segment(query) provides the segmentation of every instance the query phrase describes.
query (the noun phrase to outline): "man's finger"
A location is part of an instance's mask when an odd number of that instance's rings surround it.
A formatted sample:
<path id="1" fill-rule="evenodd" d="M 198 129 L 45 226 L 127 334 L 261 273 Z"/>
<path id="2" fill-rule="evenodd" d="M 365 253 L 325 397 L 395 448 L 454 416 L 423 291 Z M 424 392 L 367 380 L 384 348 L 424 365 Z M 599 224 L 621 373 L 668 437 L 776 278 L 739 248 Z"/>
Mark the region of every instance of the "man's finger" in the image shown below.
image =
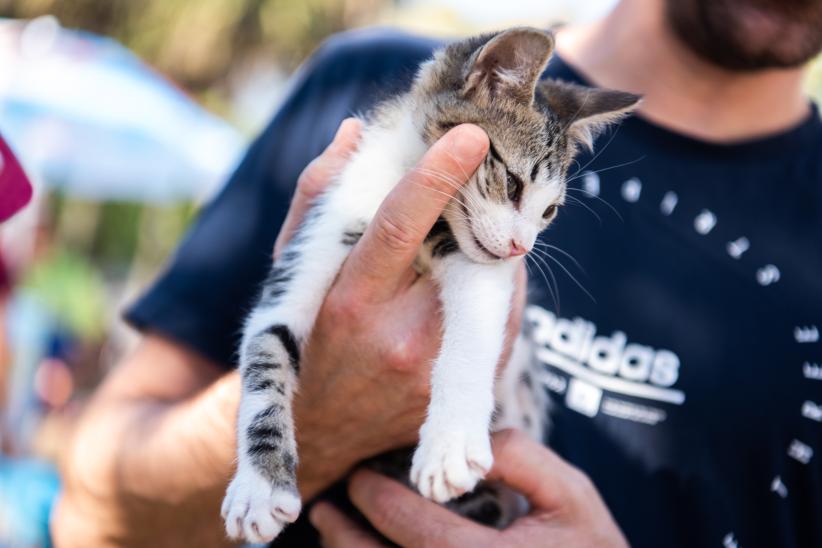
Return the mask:
<path id="1" fill-rule="evenodd" d="M 590 483 L 580 471 L 563 460 L 555 453 L 519 430 L 505 430 L 494 434 L 492 442 L 495 460 L 487 479 L 500 481 L 524 495 L 534 507 L 545 510 L 557 509 L 575 501 L 575 496 L 579 495 L 582 489 L 587 489 Z"/>
<path id="2" fill-rule="evenodd" d="M 383 548 L 382 544 L 350 520 L 330 503 L 318 502 L 312 509 L 309 515 L 309 519 L 312 524 L 319 532 L 322 538 L 322 544 L 324 548 Z"/>
<path id="3" fill-rule="evenodd" d="M 359 470 L 352 475 L 349 484 L 349 494 L 352 501 L 369 520 L 373 526 L 389 539 L 402 546 L 470 546 L 487 545 L 489 540 L 496 534 L 495 530 L 476 524 L 433 502 L 429 501 L 397 482 L 371 471 Z"/>
<path id="4" fill-rule="evenodd" d="M 387 197 L 346 263 L 341 278 L 355 285 L 357 294 L 376 302 L 394 295 L 401 282 L 407 279 L 407 269 L 412 265 L 421 244 L 449 200 L 472 175 L 487 152 L 489 144 L 488 137 L 480 127 L 469 124 L 463 124 L 452 129 L 430 148 L 415 168 L 400 181 Z"/>
<path id="5" fill-rule="evenodd" d="M 301 222 L 312 202 L 343 169 L 359 143 L 362 122 L 355 118 L 347 118 L 341 124 L 334 138 L 327 148 L 304 169 L 298 181 L 287 216 L 282 226 L 275 244 L 274 253 L 275 259 L 291 238 Z"/>

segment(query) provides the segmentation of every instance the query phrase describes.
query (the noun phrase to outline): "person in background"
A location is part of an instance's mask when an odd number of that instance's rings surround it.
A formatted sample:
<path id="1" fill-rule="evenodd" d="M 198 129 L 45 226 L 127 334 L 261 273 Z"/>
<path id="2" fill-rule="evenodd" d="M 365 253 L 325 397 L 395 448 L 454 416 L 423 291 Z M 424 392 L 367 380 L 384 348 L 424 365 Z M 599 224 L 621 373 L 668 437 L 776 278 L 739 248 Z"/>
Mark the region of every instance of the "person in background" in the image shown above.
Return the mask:
<path id="1" fill-rule="evenodd" d="M 0 134 L 0 223 L 4 222 L 21 209 L 30 201 L 32 194 L 32 186 L 9 147 Z"/>
<path id="2" fill-rule="evenodd" d="M 13 275 L 4 258 L 0 247 L 0 423 L 3 427 L 0 431 L 0 544 L 9 540 L 35 545 L 47 544 L 48 540 L 47 520 L 50 501 L 57 488 L 57 474 L 41 463 L 16 458 L 13 432 L 8 428 L 6 412 L 10 397 L 10 387 L 14 387 L 11 377 L 13 355 L 9 332 L 9 312 L 14 284 Z M 5 222 L 27 205 L 32 198 L 32 185 L 9 147 L 0 134 L 0 223 Z M 23 500 L 13 499 L 11 493 L 25 493 Z"/>
<path id="3" fill-rule="evenodd" d="M 20 210 L 30 201 L 32 194 L 32 188 L 29 181 L 9 146 L 0 134 L 0 223 L 4 222 Z M 7 395 L 7 384 L 11 357 L 6 329 L 6 315 L 12 287 L 12 275 L 3 257 L 2 249 L 0 247 L 0 409 L 4 408 Z M 4 440 L 0 435 L 0 451 Z"/>
<path id="4" fill-rule="evenodd" d="M 549 449 L 538 448 L 509 433 L 496 438 L 496 475 L 530 497 L 536 513 L 501 533 L 470 525 L 385 478 L 357 471 L 347 485 L 353 502 L 390 540 L 407 545 L 618 545 L 649 546 L 817 546 L 822 544 L 822 455 L 820 345 L 822 298 L 822 126 L 817 109 L 801 91 L 805 63 L 822 49 L 822 2 L 815 0 L 621 0 L 607 17 L 590 25 L 562 30 L 546 76 L 644 94 L 641 112 L 598 140 L 594 154 L 581 158 L 568 195 L 585 207 L 566 208 L 545 242 L 572 255 L 586 270 L 578 286 L 564 274 L 580 274 L 559 250 L 545 259 L 561 277 L 554 283 L 532 276 L 526 319 L 545 369 L 539 380 L 553 397 Z M 369 30 L 332 38 L 302 68 L 287 100 L 221 194 L 202 213 L 165 272 L 126 315 L 143 334 L 142 345 L 113 372 L 99 390 L 75 436 L 62 499 L 52 521 L 57 545 L 218 545 L 225 542 L 218 508 L 232 471 L 239 382 L 234 357 L 240 325 L 270 264 L 272 247 L 288 238 L 310 199 L 333 177 L 357 142 L 358 123 L 341 120 L 408 86 L 410 75 L 439 42 L 392 32 Z M 427 202 L 415 185 L 436 186 L 438 182 L 409 175 L 397 185 L 391 202 L 408 208 L 384 207 L 331 289 L 308 345 L 295 412 L 300 453 L 299 480 L 305 502 L 316 500 L 367 457 L 414 442 L 427 397 L 428 365 L 438 346 L 437 303 L 429 280 L 413 278 L 403 257 L 412 255 L 428 228 L 407 223 L 420 210 L 435 218 L 441 201 Z M 472 126 L 461 126 L 437 143 L 425 160 L 463 182 L 484 155 L 488 141 Z M 377 542 L 325 501 L 307 511 L 328 546 L 344 546 Z M 360 256 L 385 257 L 386 285 L 351 291 Z M 286 529 L 278 544 L 304 546 L 318 542 L 305 519 Z M 378 237 L 390 225 L 400 237 Z"/>
<path id="5" fill-rule="evenodd" d="M 5 408 L 7 397 L 7 388 L 11 359 L 11 353 L 8 342 L 8 338 L 6 330 L 6 321 L 8 305 L 11 289 L 11 277 L 2 255 L 2 251 L 0 251 L 0 409 Z M 0 451 L 3 450 L 4 440 L 0 438 Z"/>

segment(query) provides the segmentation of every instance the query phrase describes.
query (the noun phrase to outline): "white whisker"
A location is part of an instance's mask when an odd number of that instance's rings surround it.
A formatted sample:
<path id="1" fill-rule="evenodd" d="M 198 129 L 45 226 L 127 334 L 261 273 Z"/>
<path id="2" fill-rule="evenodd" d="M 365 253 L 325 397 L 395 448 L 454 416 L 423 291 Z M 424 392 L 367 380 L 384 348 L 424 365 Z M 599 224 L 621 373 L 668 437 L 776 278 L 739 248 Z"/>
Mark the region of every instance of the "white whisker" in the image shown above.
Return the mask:
<path id="1" fill-rule="evenodd" d="M 567 268 L 557 259 L 550 254 L 544 251 L 540 252 L 534 256 L 540 257 L 540 255 L 543 255 L 557 264 L 576 285 L 595 303 L 597 302 L 593 295 L 587 290 Z"/>
<path id="2" fill-rule="evenodd" d="M 541 245 L 557 251 L 561 253 L 570 259 L 580 271 L 587 275 L 585 270 L 574 256 L 566 251 L 556 246 L 550 244 L 542 240 L 537 239 L 535 244 Z"/>
<path id="3" fill-rule="evenodd" d="M 610 170 L 631 165 L 638 162 L 643 160 L 646 156 L 646 154 L 634 159 L 635 160 L 627 161 L 622 163 L 609 166 L 596 170 L 589 170 L 585 172 L 581 172 L 576 174 L 565 182 L 568 184 L 574 181 L 583 177 L 589 173 L 601 173 Z"/>
<path id="4" fill-rule="evenodd" d="M 568 187 L 567 190 L 570 191 L 576 191 L 584 193 L 588 197 L 596 199 L 600 201 L 608 207 L 618 218 L 622 222 L 624 222 L 624 219 L 619 212 L 613 205 L 603 198 L 595 194 L 591 193 L 584 189 Z"/>
<path id="5" fill-rule="evenodd" d="M 601 226 L 602 224 L 602 220 L 600 216 L 589 206 L 580 200 L 572 196 L 566 194 L 566 198 L 573 201 L 575 203 L 580 205 L 589 211 L 598 221 Z"/>
<path id="6" fill-rule="evenodd" d="M 542 276 L 554 304 L 554 305 L 558 315 L 560 312 L 560 307 L 558 286 L 556 286 L 556 280 L 549 265 L 537 255 L 530 255 L 526 255 L 526 265 L 529 258 L 534 261 L 533 264 L 540 272 Z M 556 288 L 556 293 L 554 290 L 550 281 L 542 268 L 536 259 L 540 259 L 549 270 L 553 284 Z"/>

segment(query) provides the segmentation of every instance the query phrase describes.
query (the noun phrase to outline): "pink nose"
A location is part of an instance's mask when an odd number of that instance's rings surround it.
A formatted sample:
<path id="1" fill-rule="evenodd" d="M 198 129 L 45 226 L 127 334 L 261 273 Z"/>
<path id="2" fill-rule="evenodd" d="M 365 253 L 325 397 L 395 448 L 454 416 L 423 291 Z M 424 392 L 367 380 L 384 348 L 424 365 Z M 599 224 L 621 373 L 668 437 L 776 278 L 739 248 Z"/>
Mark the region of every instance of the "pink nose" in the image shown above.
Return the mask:
<path id="1" fill-rule="evenodd" d="M 511 246 L 509 254 L 509 257 L 513 257 L 525 255 L 529 251 L 515 240 L 511 240 Z"/>

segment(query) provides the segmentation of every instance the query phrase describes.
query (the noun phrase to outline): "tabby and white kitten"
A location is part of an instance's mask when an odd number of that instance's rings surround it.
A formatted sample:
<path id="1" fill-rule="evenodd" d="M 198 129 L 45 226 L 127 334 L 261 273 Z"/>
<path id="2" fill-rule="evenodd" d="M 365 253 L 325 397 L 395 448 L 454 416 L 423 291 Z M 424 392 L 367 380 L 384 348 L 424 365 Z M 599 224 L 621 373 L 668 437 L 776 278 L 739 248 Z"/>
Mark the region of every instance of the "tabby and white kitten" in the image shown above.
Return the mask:
<path id="1" fill-rule="evenodd" d="M 411 481 L 424 496 L 443 503 L 472 490 L 493 464 L 489 433 L 494 406 L 495 368 L 501 354 L 517 266 L 564 201 L 566 171 L 579 145 L 590 147 L 596 131 L 633 109 L 639 98 L 631 94 L 539 79 L 553 50 L 553 35 L 537 29 L 519 28 L 471 38 L 446 46 L 421 66 L 411 91 L 378 107 L 366 124 L 358 150 L 336 182 L 317 200 L 301 229 L 272 267 L 259 301 L 245 324 L 240 361 L 243 390 L 238 419 L 238 467 L 221 508 L 229 536 L 257 542 L 269 541 L 300 514 L 301 504 L 296 483 L 297 451 L 291 405 L 299 374 L 301 344 L 307 339 L 323 299 L 338 270 L 393 186 L 415 165 L 429 146 L 449 129 L 461 123 L 476 123 L 490 136 L 490 152 L 470 180 L 449 203 L 418 254 L 418 270 L 431 275 L 439 286 L 444 320 L 442 346 L 433 367 L 431 400 L 412 463 Z"/>

